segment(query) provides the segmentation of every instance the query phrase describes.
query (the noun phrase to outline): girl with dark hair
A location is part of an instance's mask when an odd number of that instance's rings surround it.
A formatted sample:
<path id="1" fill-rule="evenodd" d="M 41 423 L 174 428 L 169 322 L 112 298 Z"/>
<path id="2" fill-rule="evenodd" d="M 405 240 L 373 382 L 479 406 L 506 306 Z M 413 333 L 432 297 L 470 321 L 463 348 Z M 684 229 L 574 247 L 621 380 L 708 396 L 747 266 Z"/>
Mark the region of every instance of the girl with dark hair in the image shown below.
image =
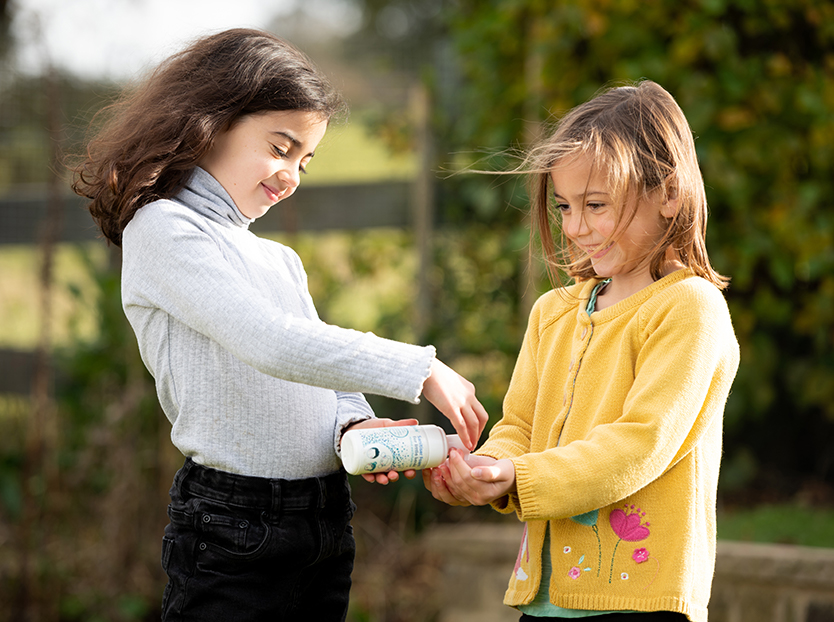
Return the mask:
<path id="1" fill-rule="evenodd" d="M 155 380 L 158 398 L 172 426 L 172 441 L 187 459 L 174 479 L 161 558 L 169 579 L 163 599 L 163 620 L 345 620 L 355 548 L 350 522 L 354 507 L 338 455 L 341 436 L 349 428 L 417 423 L 376 419 L 361 392 L 369 392 L 415 403 L 421 394 L 438 407 L 468 446 L 473 448 L 488 418 L 470 383 L 435 358 L 434 348 L 403 344 L 321 322 L 306 287 L 306 275 L 298 256 L 288 247 L 252 235 L 248 224 L 294 192 L 332 117 L 345 108 L 340 98 L 305 56 L 280 39 L 259 31 L 236 29 L 205 37 L 163 63 L 145 83 L 108 109 L 109 119 L 89 144 L 86 158 L 76 169 L 73 190 L 91 200 L 90 211 L 106 238 L 123 250 L 122 295 L 124 310 L 137 336 L 142 358 Z M 392 472 L 364 477 L 384 484 L 399 477 Z"/>

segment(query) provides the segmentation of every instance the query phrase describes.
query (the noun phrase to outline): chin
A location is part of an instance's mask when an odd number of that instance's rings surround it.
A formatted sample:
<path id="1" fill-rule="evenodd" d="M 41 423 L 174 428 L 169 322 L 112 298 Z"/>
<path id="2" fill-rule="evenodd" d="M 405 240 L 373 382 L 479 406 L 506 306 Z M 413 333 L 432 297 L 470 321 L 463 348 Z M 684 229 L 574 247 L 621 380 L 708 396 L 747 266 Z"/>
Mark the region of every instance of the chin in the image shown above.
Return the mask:
<path id="1" fill-rule="evenodd" d="M 261 217 L 267 213 L 272 206 L 268 206 L 248 209 L 245 211 L 241 210 L 241 213 L 248 218 L 253 220 Z"/>

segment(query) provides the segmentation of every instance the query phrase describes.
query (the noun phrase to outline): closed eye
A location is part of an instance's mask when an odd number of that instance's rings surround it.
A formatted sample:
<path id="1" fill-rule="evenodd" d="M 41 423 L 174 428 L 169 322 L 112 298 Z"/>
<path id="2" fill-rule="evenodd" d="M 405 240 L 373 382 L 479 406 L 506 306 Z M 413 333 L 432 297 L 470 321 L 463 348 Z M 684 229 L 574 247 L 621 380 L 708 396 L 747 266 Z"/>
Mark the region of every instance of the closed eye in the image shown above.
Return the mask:
<path id="1" fill-rule="evenodd" d="M 289 157 L 289 154 L 281 148 L 274 144 L 270 143 L 271 148 L 275 156 L 284 159 Z M 306 166 L 307 165 L 303 163 L 299 165 L 299 172 L 302 174 L 307 174 Z"/>

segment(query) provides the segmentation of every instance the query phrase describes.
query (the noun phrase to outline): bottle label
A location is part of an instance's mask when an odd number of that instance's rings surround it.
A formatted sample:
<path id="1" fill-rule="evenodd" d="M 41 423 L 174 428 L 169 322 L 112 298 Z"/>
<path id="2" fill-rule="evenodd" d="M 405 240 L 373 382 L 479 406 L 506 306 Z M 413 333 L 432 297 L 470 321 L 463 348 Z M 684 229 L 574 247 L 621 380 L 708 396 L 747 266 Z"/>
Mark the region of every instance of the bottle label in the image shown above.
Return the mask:
<path id="1" fill-rule="evenodd" d="M 362 445 L 361 454 L 364 462 L 363 470 L 369 473 L 391 470 L 420 469 L 427 467 L 428 457 L 428 445 L 426 437 L 412 426 L 393 427 L 361 430 L 361 437 Z"/>

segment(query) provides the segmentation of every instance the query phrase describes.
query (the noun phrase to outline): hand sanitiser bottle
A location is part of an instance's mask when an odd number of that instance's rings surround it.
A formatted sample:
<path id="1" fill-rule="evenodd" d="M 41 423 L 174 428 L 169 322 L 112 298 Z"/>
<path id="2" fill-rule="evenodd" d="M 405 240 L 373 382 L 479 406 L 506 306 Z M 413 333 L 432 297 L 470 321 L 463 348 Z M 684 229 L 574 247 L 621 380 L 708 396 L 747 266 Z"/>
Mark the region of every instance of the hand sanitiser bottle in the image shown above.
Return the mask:
<path id="1" fill-rule="evenodd" d="M 343 435 L 341 443 L 342 462 L 347 472 L 354 475 L 382 472 L 393 470 L 400 471 L 411 469 L 416 470 L 438 466 L 448 457 L 449 449 L 454 447 L 468 454 L 468 449 L 463 445 L 458 435 L 447 435 L 441 427 L 434 425 L 415 425 L 357 429 L 350 430 Z"/>

